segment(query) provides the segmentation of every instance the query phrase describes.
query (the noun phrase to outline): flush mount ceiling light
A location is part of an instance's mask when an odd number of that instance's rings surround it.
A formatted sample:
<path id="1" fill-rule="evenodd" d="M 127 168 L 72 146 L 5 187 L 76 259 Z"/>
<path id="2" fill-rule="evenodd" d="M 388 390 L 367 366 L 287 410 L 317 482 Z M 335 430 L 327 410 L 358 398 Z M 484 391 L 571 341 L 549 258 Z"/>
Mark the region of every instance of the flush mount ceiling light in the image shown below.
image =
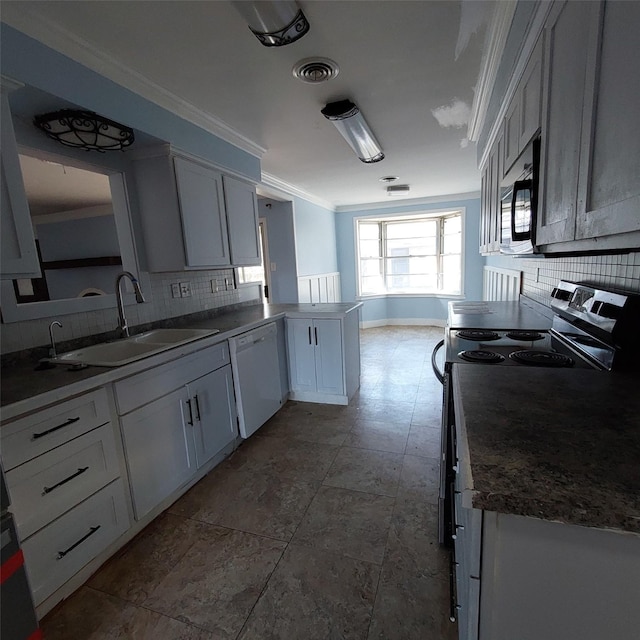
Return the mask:
<path id="1" fill-rule="evenodd" d="M 403 185 L 393 185 L 387 187 L 387 195 L 391 197 L 395 197 L 404 196 L 408 195 L 410 191 L 410 185 L 407 184 Z"/>
<path id="2" fill-rule="evenodd" d="M 315 57 L 317 58 L 305 58 L 294 65 L 292 72 L 294 76 L 303 82 L 310 84 L 318 84 L 329 80 L 336 77 L 339 73 L 339 68 L 336 62 L 327 58 Z"/>
<path id="3" fill-rule="evenodd" d="M 66 109 L 41 115 L 34 118 L 34 125 L 40 129 L 48 136 L 66 146 L 88 150 L 96 150 L 102 152 L 109 150 L 122 150 L 134 143 L 134 133 L 132 129 L 95 113 L 90 111 Z"/>
<path id="4" fill-rule="evenodd" d="M 399 179 L 397 176 L 386 176 L 379 178 L 380 181 L 386 183 L 390 183 L 395 181 Z"/>
<path id="5" fill-rule="evenodd" d="M 294 42 L 301 38 L 309 31 L 310 25 L 301 9 L 295 0 L 280 0 L 264 1 L 236 1 L 232 3 L 248 24 L 249 28 L 263 45 L 269 47 L 283 46 Z"/>
<path id="6" fill-rule="evenodd" d="M 348 99 L 327 104 L 321 111 L 325 118 L 331 121 L 355 152 L 361 161 L 367 163 L 375 163 L 384 159 L 384 154 L 357 106 Z"/>

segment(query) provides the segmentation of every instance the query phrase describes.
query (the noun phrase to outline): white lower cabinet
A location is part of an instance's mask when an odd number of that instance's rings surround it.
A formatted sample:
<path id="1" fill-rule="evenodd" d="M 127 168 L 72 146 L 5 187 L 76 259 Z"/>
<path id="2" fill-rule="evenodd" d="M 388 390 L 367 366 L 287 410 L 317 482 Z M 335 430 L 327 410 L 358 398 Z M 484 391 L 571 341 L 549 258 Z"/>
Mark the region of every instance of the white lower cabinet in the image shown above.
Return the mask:
<path id="1" fill-rule="evenodd" d="M 139 521 L 192 479 L 200 468 L 234 441 L 237 435 L 237 418 L 228 346 L 225 342 L 117 382 L 115 388 L 135 515 Z"/>
<path id="2" fill-rule="evenodd" d="M 337 318 L 299 317 L 286 317 L 286 325 L 289 371 L 290 398 L 293 400 L 346 405 L 360 385 L 359 309 L 354 309 Z"/>
<path id="3" fill-rule="evenodd" d="M 24 541 L 22 546 L 35 604 L 37 606 L 113 542 L 130 527 L 123 484 L 121 480 L 116 480 L 89 498 Z"/>

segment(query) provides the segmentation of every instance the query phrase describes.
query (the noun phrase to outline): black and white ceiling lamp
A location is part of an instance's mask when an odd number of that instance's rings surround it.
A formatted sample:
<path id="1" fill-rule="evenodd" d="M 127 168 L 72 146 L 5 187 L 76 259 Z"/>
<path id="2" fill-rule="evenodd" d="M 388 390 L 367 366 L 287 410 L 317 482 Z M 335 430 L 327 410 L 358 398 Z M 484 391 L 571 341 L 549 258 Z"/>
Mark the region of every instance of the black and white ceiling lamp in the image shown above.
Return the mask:
<path id="1" fill-rule="evenodd" d="M 309 31 L 310 25 L 302 10 L 295 0 L 253 1 L 245 1 L 241 0 L 232 2 L 235 7 L 248 23 L 249 28 L 263 45 L 269 47 L 283 46 L 294 42 L 301 38 Z"/>
<path id="2" fill-rule="evenodd" d="M 361 161 L 365 163 L 374 163 L 383 160 L 385 156 L 371 130 L 356 105 L 348 99 L 327 104 L 321 111 L 325 118 L 331 121 L 355 152 Z"/>
<path id="3" fill-rule="evenodd" d="M 40 129 L 48 136 L 66 146 L 87 150 L 96 150 L 102 152 L 109 150 L 123 150 L 134 142 L 134 133 L 132 129 L 95 113 L 90 111 L 66 109 L 41 115 L 34 118 L 34 125 Z"/>

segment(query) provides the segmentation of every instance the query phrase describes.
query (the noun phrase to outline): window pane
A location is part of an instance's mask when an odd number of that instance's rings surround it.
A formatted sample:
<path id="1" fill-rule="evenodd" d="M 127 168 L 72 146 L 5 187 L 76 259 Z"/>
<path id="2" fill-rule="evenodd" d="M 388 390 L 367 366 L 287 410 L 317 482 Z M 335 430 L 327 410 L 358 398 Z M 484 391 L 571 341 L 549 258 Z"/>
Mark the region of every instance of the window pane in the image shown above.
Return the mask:
<path id="1" fill-rule="evenodd" d="M 383 280 L 381 275 L 374 276 L 361 276 L 361 295 L 365 295 L 380 294 L 385 292 Z"/>
<path id="2" fill-rule="evenodd" d="M 380 259 L 365 259 L 360 261 L 360 274 L 363 276 L 372 276 L 381 274 L 381 267 L 382 263 Z"/>
<path id="3" fill-rule="evenodd" d="M 393 275 L 398 274 L 437 274 L 437 259 L 434 255 L 433 257 L 411 257 L 389 258 L 386 260 L 387 268 L 387 274 Z"/>
<path id="4" fill-rule="evenodd" d="M 398 222 L 388 222 L 386 228 L 387 238 L 391 239 L 406 238 L 412 238 L 434 236 L 437 232 L 437 221 L 434 219 L 430 220 L 422 220 Z"/>
<path id="5" fill-rule="evenodd" d="M 404 292 L 408 293 L 431 292 L 437 290 L 437 274 L 423 274 L 419 275 L 391 275 L 387 277 L 387 289 L 391 292 Z"/>
<path id="6" fill-rule="evenodd" d="M 387 248 L 387 256 L 414 255 L 434 255 L 436 251 L 436 236 L 429 238 L 401 239 L 388 239 L 386 244 Z"/>
<path id="7" fill-rule="evenodd" d="M 358 231 L 360 239 L 379 239 L 380 229 L 380 225 L 377 223 L 367 223 L 359 222 L 358 227 Z"/>
<path id="8" fill-rule="evenodd" d="M 460 293 L 461 289 L 461 256 L 459 255 L 450 255 L 442 257 L 443 269 L 442 284 L 443 290 L 449 293 Z"/>
<path id="9" fill-rule="evenodd" d="M 379 257 L 380 245 L 378 240 L 363 240 L 361 239 L 359 244 L 360 248 L 360 256 L 364 258 L 371 257 Z"/>

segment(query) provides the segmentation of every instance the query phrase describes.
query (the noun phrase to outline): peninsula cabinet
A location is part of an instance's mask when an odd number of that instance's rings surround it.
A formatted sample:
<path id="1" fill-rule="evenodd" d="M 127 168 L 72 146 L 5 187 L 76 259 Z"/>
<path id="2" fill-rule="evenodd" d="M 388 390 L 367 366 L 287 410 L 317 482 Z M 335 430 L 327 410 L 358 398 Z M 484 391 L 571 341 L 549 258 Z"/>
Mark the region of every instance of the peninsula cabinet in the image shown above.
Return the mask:
<path id="1" fill-rule="evenodd" d="M 19 162 L 17 146 L 10 113 L 6 87 L 3 83 L 0 87 L 0 111 L 3 115 L 0 121 L 1 134 L 0 139 L 0 182 L 1 200 L 0 205 L 1 279 L 28 278 L 41 277 L 40 269 L 28 204 L 24 188 Z"/>
<path id="2" fill-rule="evenodd" d="M 345 405 L 359 386 L 359 331 L 358 311 L 354 310 L 339 318 L 286 318 L 287 343 L 289 362 L 290 397 L 292 400 Z"/>
<path id="3" fill-rule="evenodd" d="M 237 435 L 237 419 L 228 346 L 226 342 L 114 383 L 115 391 L 136 520 L 141 520 L 196 476 L 197 471 L 218 454 L 234 443 Z"/>
<path id="4" fill-rule="evenodd" d="M 260 264 L 260 256 L 255 186 L 225 175 L 207 164 L 179 154 L 165 146 L 134 158 L 134 170 L 149 272 L 177 271 Z"/>
<path id="5" fill-rule="evenodd" d="M 631 2 L 556 2 L 545 24 L 545 45 L 546 73 L 544 83 L 543 113 L 541 205 L 538 216 L 537 242 L 545 253 L 636 248 L 640 246 L 640 154 L 640 132 L 636 126 L 637 106 L 640 102 L 640 75 L 632 62 L 637 56 L 636 36 L 640 23 L 640 4 Z"/>

